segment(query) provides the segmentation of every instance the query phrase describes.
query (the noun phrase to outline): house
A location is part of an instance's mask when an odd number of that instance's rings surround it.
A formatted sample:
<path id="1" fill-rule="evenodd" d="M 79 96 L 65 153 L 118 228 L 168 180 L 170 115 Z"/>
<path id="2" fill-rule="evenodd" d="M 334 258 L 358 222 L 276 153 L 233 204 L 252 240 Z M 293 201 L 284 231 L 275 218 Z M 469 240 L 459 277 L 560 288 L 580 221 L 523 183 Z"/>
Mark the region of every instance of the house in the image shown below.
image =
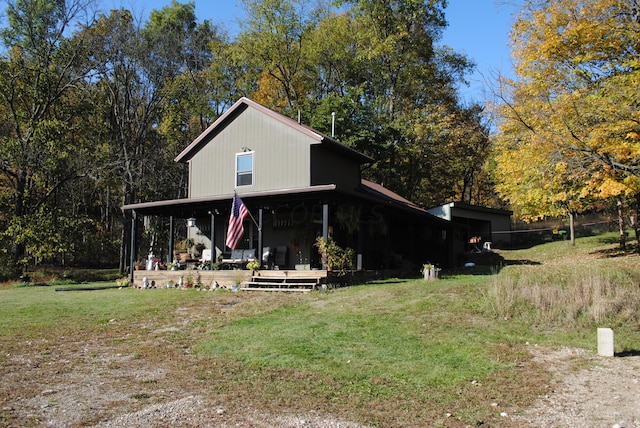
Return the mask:
<path id="1" fill-rule="evenodd" d="M 508 245 L 511 241 L 511 219 L 512 211 L 483 207 L 461 202 L 452 202 L 428 209 L 431 214 L 454 223 L 456 228 L 454 234 L 460 235 L 456 242 L 464 242 L 464 247 L 456 248 L 456 253 L 471 251 L 475 249 L 481 250 Z"/>
<path id="2" fill-rule="evenodd" d="M 290 118 L 273 111 L 247 98 L 241 98 L 178 155 L 174 160 L 187 163 L 189 171 L 189 196 L 183 199 L 155 201 L 127 205 L 121 208 L 130 214 L 134 225 L 143 216 L 163 216 L 171 220 L 170 242 L 166 244 L 170 256 L 177 227 L 184 227 L 186 219 L 195 220 L 196 227 L 186 228 L 189 235 L 209 249 L 213 247 L 227 255 L 231 250 L 224 246 L 234 192 L 238 195 L 251 214 L 244 222 L 245 233 L 239 248 L 258 250 L 257 257 L 262 260 L 265 248 L 275 254 L 272 264 L 281 269 L 322 269 L 321 259 L 314 245 L 317 236 L 331 237 L 339 246 L 353 248 L 357 256 L 357 268 L 371 270 L 404 270 L 418 274 L 420 264 L 428 262 L 449 266 L 453 249 L 451 224 L 378 184 L 362 179 L 362 167 L 375 160 Z"/>

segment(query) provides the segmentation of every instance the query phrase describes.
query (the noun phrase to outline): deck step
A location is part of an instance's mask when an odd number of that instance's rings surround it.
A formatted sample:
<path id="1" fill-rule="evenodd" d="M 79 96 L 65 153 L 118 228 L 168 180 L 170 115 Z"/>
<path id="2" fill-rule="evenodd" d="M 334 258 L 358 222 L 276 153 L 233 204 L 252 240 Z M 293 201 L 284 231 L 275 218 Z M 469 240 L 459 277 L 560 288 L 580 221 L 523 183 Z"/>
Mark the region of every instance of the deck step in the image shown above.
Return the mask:
<path id="1" fill-rule="evenodd" d="M 278 292 L 310 292 L 314 289 L 308 287 L 304 288 L 278 287 L 261 287 L 248 284 L 240 288 L 240 290 L 245 291 L 257 291 Z"/>
<path id="2" fill-rule="evenodd" d="M 306 292 L 314 290 L 320 287 L 323 279 L 327 275 L 323 272 L 281 271 L 259 271 L 254 273 L 250 281 L 247 282 L 245 286 L 241 288 L 242 290 L 253 291 L 299 291 Z"/>
<path id="3" fill-rule="evenodd" d="M 257 286 L 261 286 L 284 287 L 303 287 L 314 286 L 318 284 L 315 282 L 275 282 L 257 281 L 253 281 L 248 283 L 248 285 Z"/>

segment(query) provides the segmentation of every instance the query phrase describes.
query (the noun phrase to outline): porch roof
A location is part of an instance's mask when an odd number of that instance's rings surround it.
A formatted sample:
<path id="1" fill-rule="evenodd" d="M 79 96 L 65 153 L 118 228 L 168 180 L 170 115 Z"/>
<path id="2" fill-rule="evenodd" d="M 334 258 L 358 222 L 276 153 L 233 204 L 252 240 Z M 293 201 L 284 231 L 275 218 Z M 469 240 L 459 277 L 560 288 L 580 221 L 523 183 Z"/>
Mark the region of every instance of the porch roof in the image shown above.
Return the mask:
<path id="1" fill-rule="evenodd" d="M 137 203 L 125 205 L 120 208 L 124 211 L 136 211 L 136 213 L 144 215 L 173 215 L 177 217 L 189 217 L 198 212 L 204 212 L 221 207 L 228 208 L 234 194 L 224 194 L 193 198 L 186 198 Z M 321 196 L 336 189 L 336 185 L 335 184 L 324 185 L 296 188 L 280 189 L 271 191 L 251 192 L 247 192 L 238 195 L 244 200 L 254 202 L 283 202 L 290 201 L 292 196 L 302 199 Z"/>
<path id="2" fill-rule="evenodd" d="M 363 179 L 362 180 L 361 193 L 369 200 L 375 202 L 384 204 L 386 206 L 390 206 L 421 217 L 429 218 L 431 222 L 439 223 L 443 225 L 448 225 L 449 221 L 445 220 L 434 215 L 424 208 L 377 183 Z"/>
<path id="3" fill-rule="evenodd" d="M 265 205 L 283 203 L 290 203 L 294 201 L 344 198 L 350 201 L 354 201 L 354 196 L 358 200 L 393 208 L 421 217 L 429 218 L 431 222 L 446 224 L 450 223 L 430 213 L 425 209 L 406 199 L 394 192 L 376 183 L 362 179 L 359 189 L 348 191 L 340 190 L 333 184 L 255 192 L 246 192 L 239 195 L 247 205 L 261 204 Z M 126 205 L 120 208 L 124 211 L 134 211 L 141 215 L 160 215 L 167 216 L 171 215 L 181 218 L 203 215 L 212 210 L 219 210 L 226 213 L 230 206 L 233 194 L 154 201 Z"/>

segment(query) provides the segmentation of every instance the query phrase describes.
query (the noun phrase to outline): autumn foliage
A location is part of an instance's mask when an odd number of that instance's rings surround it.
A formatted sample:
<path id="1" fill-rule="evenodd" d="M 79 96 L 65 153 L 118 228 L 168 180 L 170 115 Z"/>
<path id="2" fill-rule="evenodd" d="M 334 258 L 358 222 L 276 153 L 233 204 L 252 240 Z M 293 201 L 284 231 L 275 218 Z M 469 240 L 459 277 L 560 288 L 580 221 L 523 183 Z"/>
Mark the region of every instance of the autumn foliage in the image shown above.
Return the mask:
<path id="1" fill-rule="evenodd" d="M 640 92 L 640 22 L 637 5 L 633 1 L 611 0 L 588 1 L 570 0 L 537 1 L 527 1 L 513 27 L 512 37 L 516 79 L 502 79 L 499 95 L 501 102 L 498 106 L 499 130 L 495 141 L 497 189 L 511 204 L 521 217 L 527 219 L 573 213 L 596 209 L 612 198 L 634 202 L 640 191 Z"/>

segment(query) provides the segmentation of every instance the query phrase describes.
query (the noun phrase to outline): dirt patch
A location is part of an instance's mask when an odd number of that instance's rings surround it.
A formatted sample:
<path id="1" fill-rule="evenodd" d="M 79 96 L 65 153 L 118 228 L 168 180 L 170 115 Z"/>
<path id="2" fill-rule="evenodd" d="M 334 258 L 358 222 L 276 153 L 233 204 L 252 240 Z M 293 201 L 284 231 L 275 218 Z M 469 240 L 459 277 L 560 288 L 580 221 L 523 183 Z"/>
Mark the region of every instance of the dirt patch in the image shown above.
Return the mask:
<path id="1" fill-rule="evenodd" d="M 190 347 L 200 334 L 206 334 L 206 321 L 223 322 L 228 317 L 251 312 L 256 304 L 255 298 L 229 294 L 220 296 L 216 305 L 191 305 L 178 308 L 160 323 L 150 320 L 134 323 L 113 319 L 100 328 L 91 330 L 79 327 L 54 337 L 4 340 L 0 335 L 0 427 L 165 427 L 169 426 L 192 427 L 334 427 L 357 428 L 362 426 L 311 409 L 301 415 L 283 408 L 276 411 L 253 408 L 250 403 L 230 398 L 228 391 L 220 391 L 202 373 L 201 364 L 209 364 L 192 354 Z M 274 301 L 274 306 L 299 298 L 292 296 Z M 264 296 L 259 301 L 276 299 L 276 296 Z"/>
<path id="2" fill-rule="evenodd" d="M 160 360 L 150 361 L 135 354 L 119 354 L 116 348 L 105 347 L 98 341 L 91 343 L 65 343 L 63 337 L 55 346 L 48 341 L 22 343 L 21 351 L 14 350 L 4 354 L 1 369 L 3 382 L 0 426 L 11 427 L 37 426 L 94 427 L 163 427 L 170 426 L 193 427 L 289 427 L 306 426 L 329 427 L 359 427 L 360 425 L 310 412 L 304 415 L 282 413 L 276 415 L 236 403 L 227 402 L 224 394 L 217 395 L 194 376 L 194 370 L 187 368 L 190 359 L 186 351 L 178 362 L 175 355 L 167 354 L 164 362 Z M 173 329 L 163 329 L 168 334 Z"/>
<path id="3" fill-rule="evenodd" d="M 511 419 L 537 427 L 549 427 L 553 426 L 578 428 L 613 427 L 640 427 L 640 356 L 632 355 L 617 357 L 600 357 L 584 350 L 567 348 L 555 350 L 532 347 L 531 352 L 534 357 L 532 362 L 542 364 L 552 372 L 555 383 L 549 386 L 549 392 L 536 400 L 533 405 Z"/>

